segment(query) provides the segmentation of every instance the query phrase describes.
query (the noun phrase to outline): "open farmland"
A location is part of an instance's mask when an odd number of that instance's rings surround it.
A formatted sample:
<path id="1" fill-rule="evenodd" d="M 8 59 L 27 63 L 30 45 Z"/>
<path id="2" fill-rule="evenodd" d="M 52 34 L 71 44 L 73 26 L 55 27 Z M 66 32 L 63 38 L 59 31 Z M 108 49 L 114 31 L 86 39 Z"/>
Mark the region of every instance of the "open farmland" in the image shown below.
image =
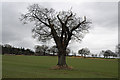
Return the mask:
<path id="1" fill-rule="evenodd" d="M 5 78 L 117 78 L 118 76 L 118 64 L 117 59 L 95 59 L 81 58 L 67 57 L 67 63 L 68 65 L 73 67 L 73 70 L 51 70 L 50 68 L 56 65 L 57 63 L 57 58 L 56 56 L 52 57 L 54 56 L 17 56 L 3 55 L 2 59 L 3 61 L 2 77 Z"/>

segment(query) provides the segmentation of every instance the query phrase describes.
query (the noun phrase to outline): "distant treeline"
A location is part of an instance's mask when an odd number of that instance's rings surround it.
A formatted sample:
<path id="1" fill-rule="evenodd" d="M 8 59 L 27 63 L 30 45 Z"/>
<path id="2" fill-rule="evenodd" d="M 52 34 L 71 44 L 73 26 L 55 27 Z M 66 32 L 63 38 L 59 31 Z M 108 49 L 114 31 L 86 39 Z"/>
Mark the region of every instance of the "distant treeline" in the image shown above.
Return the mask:
<path id="1" fill-rule="evenodd" d="M 20 47 L 22 48 L 17 48 L 12 46 L 8 44 L 4 44 L 6 45 L 0 45 L 2 52 L 3 56 L 4 54 L 17 55 L 28 55 L 43 56 L 57 56 L 58 50 L 56 46 L 57 45 L 55 45 L 51 47 L 49 47 L 45 45 L 40 45 L 42 46 L 38 45 L 35 45 L 34 49 L 36 50 L 34 51 L 30 50 L 32 49 L 27 49 Z M 88 48 L 83 48 L 79 50 L 78 49 L 78 54 L 83 57 L 85 57 L 83 58 L 88 57 L 85 55 L 89 55 L 90 56 L 91 54 L 91 57 L 97 57 L 95 58 L 103 56 L 105 58 L 116 57 L 120 57 L 120 47 L 117 47 L 120 46 L 119 44 L 118 46 L 116 46 L 116 51 L 114 52 L 110 50 L 102 50 L 100 53 L 96 54 L 92 54 Z M 68 48 L 66 50 L 66 56 L 76 56 L 77 53 L 73 52 L 74 51 L 70 52 L 72 51 Z"/>
<path id="2" fill-rule="evenodd" d="M 1 45 L 2 49 L 2 54 L 6 54 L 19 55 L 34 55 L 34 51 L 33 51 L 29 49 L 21 48 L 17 48 L 12 46 L 8 44 L 4 44 L 6 45 Z"/>
<path id="3" fill-rule="evenodd" d="M 32 49 L 27 49 L 20 47 L 22 48 L 17 48 L 12 46 L 8 44 L 4 44 L 6 45 L 0 45 L 2 49 L 1 48 L 3 56 L 4 54 L 17 55 L 29 55 L 42 56 L 57 56 L 58 51 L 56 47 L 57 46 L 53 46 L 49 48 L 49 47 L 45 45 L 39 46 L 40 45 L 35 45 L 34 49 L 36 50 L 34 51 L 30 50 Z M 70 52 L 70 49 L 68 49 L 66 50 L 67 56 Z"/>

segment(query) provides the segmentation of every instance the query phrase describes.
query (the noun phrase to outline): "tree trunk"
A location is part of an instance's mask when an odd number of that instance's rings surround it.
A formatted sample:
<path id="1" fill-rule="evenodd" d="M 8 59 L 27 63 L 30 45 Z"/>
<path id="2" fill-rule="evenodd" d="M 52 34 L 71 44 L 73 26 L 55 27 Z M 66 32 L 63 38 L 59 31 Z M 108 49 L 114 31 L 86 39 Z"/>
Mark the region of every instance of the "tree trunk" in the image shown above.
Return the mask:
<path id="1" fill-rule="evenodd" d="M 59 53 L 58 56 L 58 64 L 56 65 L 61 66 L 67 66 L 66 61 L 66 53 L 63 49 L 62 53 Z M 60 52 L 61 52 L 61 51 L 60 50 Z"/>
<path id="2" fill-rule="evenodd" d="M 58 58 L 58 64 L 56 65 L 61 66 L 67 66 L 66 61 L 66 56 L 62 54 L 63 55 L 59 55 Z"/>

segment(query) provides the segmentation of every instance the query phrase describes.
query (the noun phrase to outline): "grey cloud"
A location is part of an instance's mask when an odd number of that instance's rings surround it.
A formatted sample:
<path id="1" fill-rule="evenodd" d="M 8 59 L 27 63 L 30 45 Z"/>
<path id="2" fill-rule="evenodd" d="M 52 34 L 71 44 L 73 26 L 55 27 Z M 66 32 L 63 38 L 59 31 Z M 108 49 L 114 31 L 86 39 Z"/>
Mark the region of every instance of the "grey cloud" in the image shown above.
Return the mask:
<path id="1" fill-rule="evenodd" d="M 2 21 L 2 39 L 3 45 L 5 43 L 17 41 L 23 41 L 23 38 L 26 37 L 31 37 L 31 26 L 32 28 L 31 24 L 26 25 L 22 25 L 22 21 L 21 23 L 19 19 L 20 15 L 20 11 L 22 11 L 22 7 L 21 9 L 22 4 L 10 3 L 3 3 L 2 8 L 2 15 L 3 13 L 2 18 L 3 16 Z"/>
<path id="2" fill-rule="evenodd" d="M 119 13 L 118 18 L 118 32 L 119 30 L 118 35 L 118 41 L 120 44 L 120 2 L 118 2 L 118 15 Z"/>

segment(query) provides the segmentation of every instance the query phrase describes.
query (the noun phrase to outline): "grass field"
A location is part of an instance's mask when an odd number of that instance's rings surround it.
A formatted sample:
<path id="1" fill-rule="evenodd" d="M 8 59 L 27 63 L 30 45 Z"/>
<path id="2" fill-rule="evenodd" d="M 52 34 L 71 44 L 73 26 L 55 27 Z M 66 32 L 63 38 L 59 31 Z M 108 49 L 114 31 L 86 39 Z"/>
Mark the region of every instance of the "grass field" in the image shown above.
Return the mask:
<path id="1" fill-rule="evenodd" d="M 5 55 L 2 57 L 3 62 L 2 77 L 5 78 L 114 78 L 118 77 L 118 64 L 117 59 L 110 59 L 103 60 L 99 59 L 77 58 L 67 57 L 67 63 L 68 65 L 73 67 L 75 69 L 73 70 L 51 70 L 50 68 L 56 65 L 57 63 L 57 57 L 47 56 L 13 56 Z"/>

